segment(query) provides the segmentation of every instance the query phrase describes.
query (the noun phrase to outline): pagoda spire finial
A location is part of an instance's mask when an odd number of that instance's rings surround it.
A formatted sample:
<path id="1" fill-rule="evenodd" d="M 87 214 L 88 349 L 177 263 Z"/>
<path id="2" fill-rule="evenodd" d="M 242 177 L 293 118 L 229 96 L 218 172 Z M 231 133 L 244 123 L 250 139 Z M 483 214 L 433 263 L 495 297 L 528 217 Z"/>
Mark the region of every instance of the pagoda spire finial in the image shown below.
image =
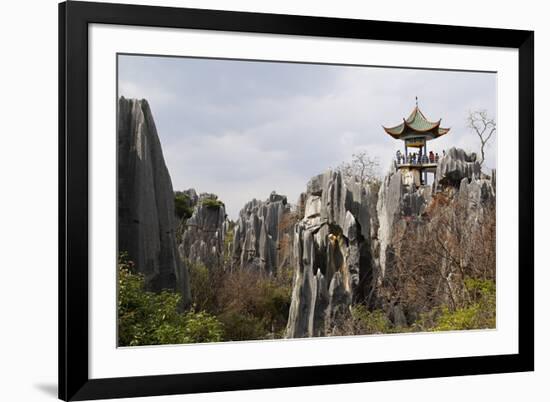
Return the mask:
<path id="1" fill-rule="evenodd" d="M 415 96 L 416 108 L 418 108 L 418 98 L 419 97 Z"/>

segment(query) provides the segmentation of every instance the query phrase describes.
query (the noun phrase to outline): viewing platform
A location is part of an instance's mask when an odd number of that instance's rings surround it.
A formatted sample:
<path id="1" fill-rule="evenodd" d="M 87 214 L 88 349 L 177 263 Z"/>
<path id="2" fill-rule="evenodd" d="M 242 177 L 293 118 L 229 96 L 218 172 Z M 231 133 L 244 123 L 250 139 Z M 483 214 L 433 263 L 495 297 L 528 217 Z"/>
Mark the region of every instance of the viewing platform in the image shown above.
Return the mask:
<path id="1" fill-rule="evenodd" d="M 438 163 L 434 162 L 418 163 L 404 163 L 402 162 L 398 163 L 398 162 L 394 160 L 394 164 L 396 168 L 401 168 L 420 169 L 427 172 L 434 173 L 437 167 Z"/>

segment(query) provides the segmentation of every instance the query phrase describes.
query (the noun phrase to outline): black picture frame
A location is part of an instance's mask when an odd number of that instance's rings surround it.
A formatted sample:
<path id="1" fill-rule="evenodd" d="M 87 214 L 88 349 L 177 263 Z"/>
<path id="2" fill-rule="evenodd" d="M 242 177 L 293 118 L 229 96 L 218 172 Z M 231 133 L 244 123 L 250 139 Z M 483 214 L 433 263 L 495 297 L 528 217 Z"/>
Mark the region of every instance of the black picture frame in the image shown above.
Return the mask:
<path id="1" fill-rule="evenodd" d="M 534 32 L 530 31 L 346 19 L 132 5 L 111 4 L 72 1 L 59 4 L 59 398 L 66 400 L 82 400 L 283 387 L 512 372 L 534 371 Z M 518 100 L 519 122 L 519 261 L 519 342 L 517 354 L 334 365 L 221 372 L 96 379 L 89 379 L 88 268 L 89 254 L 88 239 L 88 25 L 92 23 L 154 27 L 186 28 L 207 30 L 329 37 L 513 48 L 519 51 L 519 96 Z"/>

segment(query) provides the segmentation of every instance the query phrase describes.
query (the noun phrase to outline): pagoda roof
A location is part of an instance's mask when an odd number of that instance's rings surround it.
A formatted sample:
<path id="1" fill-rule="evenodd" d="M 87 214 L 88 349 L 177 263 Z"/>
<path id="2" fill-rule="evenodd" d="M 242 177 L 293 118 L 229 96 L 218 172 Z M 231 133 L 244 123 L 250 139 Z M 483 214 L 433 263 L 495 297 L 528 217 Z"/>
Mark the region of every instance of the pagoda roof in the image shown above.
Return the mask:
<path id="1" fill-rule="evenodd" d="M 421 111 L 417 105 L 407 118 L 399 125 L 392 127 L 382 127 L 386 132 L 394 138 L 398 139 L 402 136 L 408 134 L 428 134 L 436 138 L 449 132 L 450 128 L 444 128 L 440 127 L 441 119 L 434 122 L 429 121 Z"/>

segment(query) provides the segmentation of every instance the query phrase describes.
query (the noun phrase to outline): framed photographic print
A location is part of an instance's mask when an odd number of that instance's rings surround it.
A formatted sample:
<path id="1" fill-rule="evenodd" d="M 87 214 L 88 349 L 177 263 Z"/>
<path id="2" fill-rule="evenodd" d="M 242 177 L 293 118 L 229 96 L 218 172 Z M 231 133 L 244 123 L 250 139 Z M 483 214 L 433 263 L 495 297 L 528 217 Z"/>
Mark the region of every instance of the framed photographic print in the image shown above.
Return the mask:
<path id="1" fill-rule="evenodd" d="M 60 239 L 59 266 L 59 398 L 79 400 L 526 371 L 534 370 L 533 245 L 534 32 L 528 31 L 81 2 L 59 4 Z"/>

